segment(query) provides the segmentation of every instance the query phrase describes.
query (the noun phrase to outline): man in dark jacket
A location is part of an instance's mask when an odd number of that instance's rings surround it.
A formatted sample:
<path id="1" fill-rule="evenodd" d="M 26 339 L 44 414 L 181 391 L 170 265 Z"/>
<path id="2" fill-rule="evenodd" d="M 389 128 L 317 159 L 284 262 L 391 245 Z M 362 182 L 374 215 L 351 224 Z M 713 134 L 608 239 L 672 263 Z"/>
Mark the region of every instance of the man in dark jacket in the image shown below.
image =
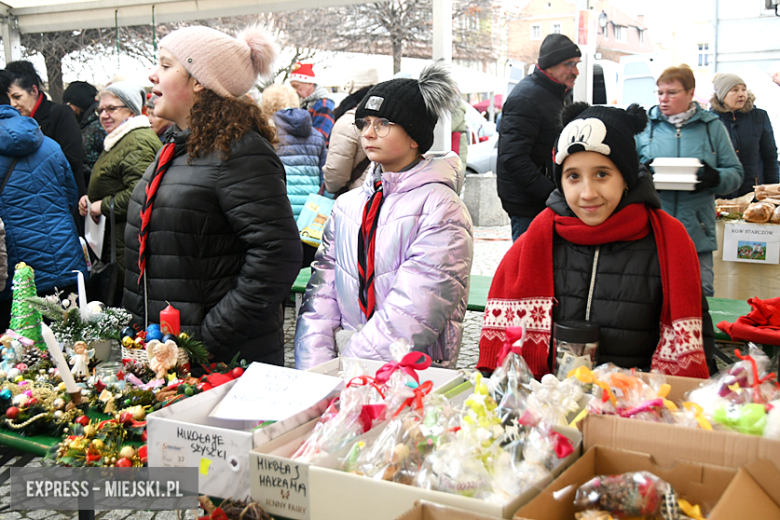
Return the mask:
<path id="1" fill-rule="evenodd" d="M 511 216 L 513 241 L 517 239 L 528 227 L 533 218 L 544 209 L 546 200 L 555 187 L 552 177 L 552 150 L 556 139 L 561 130 L 559 115 L 579 73 L 577 68 L 581 55 L 580 49 L 566 36 L 559 34 L 549 34 L 542 43 L 538 61 L 533 73 L 525 78 L 512 90 L 503 106 L 498 147 L 497 170 L 497 186 L 504 210 Z"/>
<path id="2" fill-rule="evenodd" d="M 103 150 L 104 140 L 107 134 L 100 123 L 99 117 L 96 111 L 98 104 L 96 98 L 98 91 L 94 86 L 86 82 L 73 81 L 63 93 L 63 103 L 67 104 L 73 111 L 79 123 L 81 131 L 83 150 L 83 170 L 86 188 L 88 188 L 90 176 L 95 163 Z"/>

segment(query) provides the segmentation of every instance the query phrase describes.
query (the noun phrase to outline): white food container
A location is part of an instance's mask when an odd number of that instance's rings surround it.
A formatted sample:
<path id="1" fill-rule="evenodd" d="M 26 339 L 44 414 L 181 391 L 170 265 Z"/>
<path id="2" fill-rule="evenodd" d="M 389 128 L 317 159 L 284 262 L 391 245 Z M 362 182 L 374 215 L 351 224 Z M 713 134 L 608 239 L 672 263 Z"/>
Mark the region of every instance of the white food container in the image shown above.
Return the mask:
<path id="1" fill-rule="evenodd" d="M 654 171 L 654 184 L 657 190 L 666 190 L 689 191 L 694 190 L 698 181 L 697 176 L 698 170 L 703 166 L 699 159 L 695 158 L 660 157 L 653 160 L 651 164 Z"/>

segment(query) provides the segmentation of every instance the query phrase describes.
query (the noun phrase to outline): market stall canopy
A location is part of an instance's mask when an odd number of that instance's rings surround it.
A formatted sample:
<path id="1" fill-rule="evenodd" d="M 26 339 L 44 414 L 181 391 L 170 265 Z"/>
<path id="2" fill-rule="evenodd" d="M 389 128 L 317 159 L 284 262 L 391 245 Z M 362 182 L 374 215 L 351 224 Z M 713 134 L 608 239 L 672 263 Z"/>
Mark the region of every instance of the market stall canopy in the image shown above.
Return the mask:
<path id="1" fill-rule="evenodd" d="M 244 15 L 276 11 L 291 11 L 314 8 L 362 3 L 366 0 L 96 0 L 90 0 L 79 2 L 71 2 L 67 0 L 11 0 L 0 4 L 0 17 L 6 18 L 11 17 L 17 20 L 19 32 L 25 33 L 76 30 L 107 27 L 151 24 L 153 11 L 155 23 L 165 23 Z"/>
<path id="2" fill-rule="evenodd" d="M 480 112 L 486 112 L 490 103 L 489 97 L 488 99 L 472 104 L 473 107 Z M 502 94 L 496 94 L 494 97 L 494 106 L 496 110 L 501 110 L 502 106 L 503 96 Z"/>

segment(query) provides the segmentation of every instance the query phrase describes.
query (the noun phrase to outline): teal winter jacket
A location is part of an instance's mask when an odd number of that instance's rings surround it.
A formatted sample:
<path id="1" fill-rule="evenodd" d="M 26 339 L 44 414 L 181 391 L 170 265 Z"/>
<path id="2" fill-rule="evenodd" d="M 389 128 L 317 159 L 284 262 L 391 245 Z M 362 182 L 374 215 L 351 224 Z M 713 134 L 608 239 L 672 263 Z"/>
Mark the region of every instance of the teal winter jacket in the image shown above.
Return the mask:
<path id="1" fill-rule="evenodd" d="M 697 104 L 696 113 L 679 130 L 662 115 L 658 106 L 651 108 L 648 114 L 648 124 L 642 133 L 636 136 L 637 151 L 641 163 L 647 163 L 658 157 L 694 157 L 720 172 L 719 185 L 712 189 L 698 192 L 662 190 L 658 192 L 662 203 L 662 209 L 682 222 L 694 243 L 698 253 L 714 251 L 718 248 L 716 233 L 715 195 L 722 196 L 730 194 L 742 184 L 743 176 L 743 169 L 724 126 L 716 115 L 704 110 Z"/>

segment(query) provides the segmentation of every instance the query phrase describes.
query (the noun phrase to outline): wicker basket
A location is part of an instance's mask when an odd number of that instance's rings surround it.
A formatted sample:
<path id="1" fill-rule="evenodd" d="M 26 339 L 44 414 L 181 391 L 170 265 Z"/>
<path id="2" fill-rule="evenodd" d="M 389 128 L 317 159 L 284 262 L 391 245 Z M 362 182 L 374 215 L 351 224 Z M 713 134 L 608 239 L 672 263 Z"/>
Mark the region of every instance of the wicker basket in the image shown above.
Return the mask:
<path id="1" fill-rule="evenodd" d="M 130 359 L 145 366 L 149 365 L 146 349 L 129 349 L 123 346 L 121 348 L 122 359 Z M 189 363 L 189 356 L 187 352 L 184 348 L 179 347 L 177 350 L 177 366 L 183 366 Z"/>

